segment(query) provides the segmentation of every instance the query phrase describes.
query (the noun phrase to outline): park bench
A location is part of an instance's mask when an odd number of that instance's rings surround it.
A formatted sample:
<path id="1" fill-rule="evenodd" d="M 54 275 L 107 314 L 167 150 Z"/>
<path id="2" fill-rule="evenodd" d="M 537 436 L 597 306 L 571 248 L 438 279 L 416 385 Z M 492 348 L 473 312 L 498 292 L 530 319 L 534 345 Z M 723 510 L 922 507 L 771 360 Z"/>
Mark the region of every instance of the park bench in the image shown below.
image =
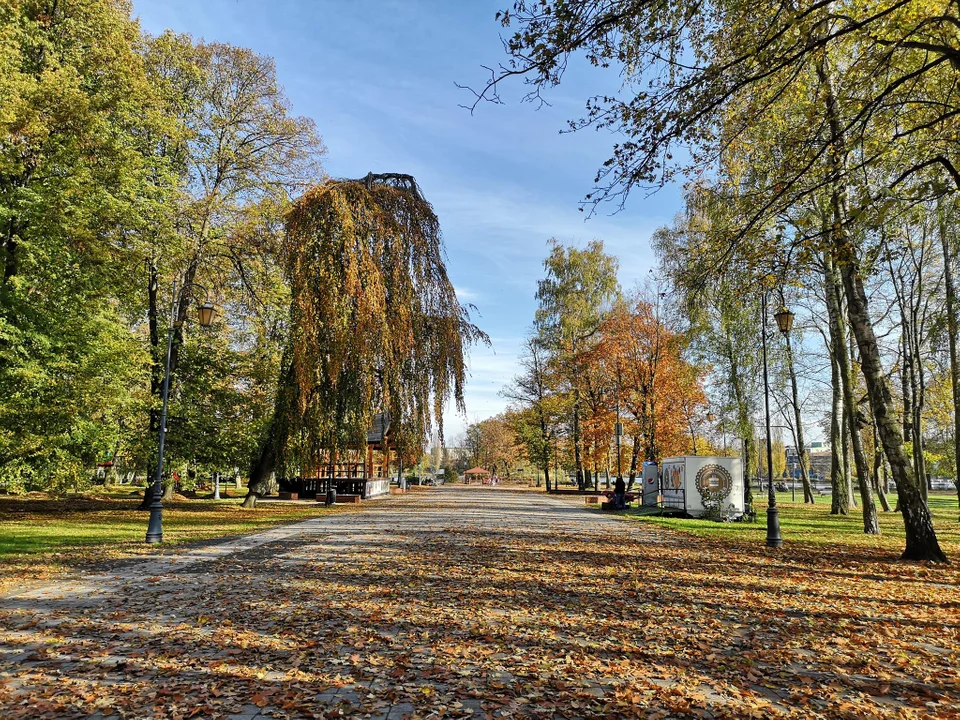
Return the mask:
<path id="1" fill-rule="evenodd" d="M 625 495 L 625 502 L 628 504 L 638 499 L 639 494 L 634 492 L 626 492 Z M 614 493 L 612 490 L 604 490 L 601 494 L 607 501 L 612 500 Z"/>
<path id="2" fill-rule="evenodd" d="M 588 496 L 585 500 L 586 504 L 599 504 L 602 510 L 613 510 L 613 500 L 614 492 L 611 490 L 603 490 L 600 495 L 594 496 Z M 625 494 L 625 506 L 637 500 L 640 496 L 638 493 L 630 492 Z"/>
<path id="3" fill-rule="evenodd" d="M 336 504 L 361 504 L 361 496 L 357 494 L 337 494 L 336 499 Z"/>
<path id="4" fill-rule="evenodd" d="M 610 490 L 604 490 L 598 495 L 590 495 L 585 497 L 586 504 L 597 504 L 612 499 L 614 493 Z M 631 502 L 639 498 L 641 494 L 634 492 L 629 492 L 625 494 L 626 502 Z"/>

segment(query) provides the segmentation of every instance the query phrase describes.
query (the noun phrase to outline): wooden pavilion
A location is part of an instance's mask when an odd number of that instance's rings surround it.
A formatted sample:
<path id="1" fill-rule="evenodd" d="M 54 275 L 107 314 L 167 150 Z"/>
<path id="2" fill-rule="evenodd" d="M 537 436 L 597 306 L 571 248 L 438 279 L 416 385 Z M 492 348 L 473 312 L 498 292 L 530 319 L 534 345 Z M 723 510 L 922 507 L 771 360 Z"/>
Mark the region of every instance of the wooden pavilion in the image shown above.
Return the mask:
<path id="1" fill-rule="evenodd" d="M 482 483 L 484 479 L 488 479 L 492 476 L 490 472 L 478 466 L 465 471 L 464 476 L 465 481 L 468 485 L 473 479 L 479 479 Z"/>
<path id="2" fill-rule="evenodd" d="M 329 488 L 333 487 L 339 495 L 353 495 L 364 498 L 388 494 L 391 477 L 390 469 L 392 456 L 396 448 L 391 436 L 389 413 L 379 413 L 374 416 L 371 428 L 367 432 L 366 447 L 349 450 L 343 456 L 328 458 L 312 471 L 308 470 L 305 476 L 278 478 L 280 491 L 292 497 L 309 498 L 325 495 Z"/>

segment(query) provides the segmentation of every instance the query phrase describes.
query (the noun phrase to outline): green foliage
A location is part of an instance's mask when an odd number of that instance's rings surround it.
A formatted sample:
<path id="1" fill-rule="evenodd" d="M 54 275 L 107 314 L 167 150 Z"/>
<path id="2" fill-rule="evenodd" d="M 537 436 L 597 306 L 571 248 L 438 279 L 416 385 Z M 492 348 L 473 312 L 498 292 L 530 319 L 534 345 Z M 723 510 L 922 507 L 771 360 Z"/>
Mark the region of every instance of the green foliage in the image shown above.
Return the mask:
<path id="1" fill-rule="evenodd" d="M 569 348 L 594 334 L 602 321 L 604 312 L 608 310 L 620 292 L 617 276 L 618 263 L 615 257 L 605 253 L 602 240 L 593 240 L 583 249 L 562 246 L 556 239 L 551 239 L 549 256 L 543 261 L 547 276 L 538 282 L 537 298 L 539 305 L 536 315 L 536 325 L 541 341 L 552 348 Z"/>
<path id="2" fill-rule="evenodd" d="M 137 197 L 144 186 L 149 169 L 137 141 L 158 118 L 139 54 L 140 35 L 125 3 L 81 0 L 53 4 L 25 1 L 5 4 L 0 10 L 0 82 L 4 99 L 0 115 L 0 399 L 0 467 L 5 478 L 26 478 L 21 486 L 61 488 L 81 484 L 97 457 L 113 449 L 125 434 L 130 414 L 137 405 L 138 376 L 143 372 L 144 354 L 127 328 L 126 314 L 130 298 L 125 289 L 125 229 L 137 223 Z"/>
<path id="3" fill-rule="evenodd" d="M 289 298 L 278 255 L 283 219 L 291 197 L 321 174 L 318 160 L 324 150 L 311 120 L 292 115 L 270 58 L 226 44 L 197 42 L 185 35 L 143 36 L 124 0 L 13 0 L 0 5 L 0 296 L 0 484 L 13 491 L 87 486 L 97 461 L 112 458 L 117 467 L 150 475 L 156 447 L 147 411 L 158 411 L 170 300 L 167 290 L 175 279 L 180 287 L 172 369 L 169 452 L 171 467 L 218 469 L 247 465 L 273 405 L 281 351 L 286 341 Z M 213 333 L 196 334 L 188 320 L 196 303 L 210 298 L 219 305 L 219 325 Z"/>

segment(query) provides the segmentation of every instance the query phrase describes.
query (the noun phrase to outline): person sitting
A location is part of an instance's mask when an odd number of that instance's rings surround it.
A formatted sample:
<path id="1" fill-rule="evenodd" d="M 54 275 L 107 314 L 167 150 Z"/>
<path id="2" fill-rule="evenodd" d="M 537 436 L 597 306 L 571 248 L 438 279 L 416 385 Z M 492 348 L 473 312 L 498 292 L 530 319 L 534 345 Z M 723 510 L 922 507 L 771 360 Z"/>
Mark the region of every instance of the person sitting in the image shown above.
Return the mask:
<path id="1" fill-rule="evenodd" d="M 613 505 L 615 509 L 624 509 L 626 505 L 625 499 L 626 489 L 624 481 L 622 477 L 617 477 L 614 487 Z"/>

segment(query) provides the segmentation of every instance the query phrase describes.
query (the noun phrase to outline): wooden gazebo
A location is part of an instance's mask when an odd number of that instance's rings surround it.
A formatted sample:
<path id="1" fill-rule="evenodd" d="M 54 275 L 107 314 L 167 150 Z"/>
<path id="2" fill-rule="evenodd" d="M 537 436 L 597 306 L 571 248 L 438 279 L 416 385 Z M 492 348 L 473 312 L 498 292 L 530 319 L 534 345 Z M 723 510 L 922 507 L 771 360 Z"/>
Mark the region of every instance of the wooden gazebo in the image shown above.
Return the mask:
<path id="1" fill-rule="evenodd" d="M 340 457 L 329 458 L 313 471 L 307 471 L 304 476 L 277 479 L 281 491 L 300 498 L 309 498 L 324 495 L 330 487 L 335 488 L 338 495 L 356 495 L 365 498 L 389 493 L 391 456 L 395 449 L 390 430 L 390 417 L 388 413 L 378 413 L 374 418 L 371 426 L 367 433 L 365 450 L 358 448 L 351 450 Z"/>
<path id="2" fill-rule="evenodd" d="M 491 473 L 483 468 L 478 466 L 465 471 L 464 476 L 465 481 L 468 485 L 472 479 L 479 479 L 482 483 L 485 478 L 489 480 Z"/>
<path id="3" fill-rule="evenodd" d="M 367 477 L 374 478 L 390 478 L 391 450 L 396 448 L 391 438 L 389 413 L 379 413 L 374 416 L 371 428 L 367 431 L 367 444 L 365 469 Z"/>

